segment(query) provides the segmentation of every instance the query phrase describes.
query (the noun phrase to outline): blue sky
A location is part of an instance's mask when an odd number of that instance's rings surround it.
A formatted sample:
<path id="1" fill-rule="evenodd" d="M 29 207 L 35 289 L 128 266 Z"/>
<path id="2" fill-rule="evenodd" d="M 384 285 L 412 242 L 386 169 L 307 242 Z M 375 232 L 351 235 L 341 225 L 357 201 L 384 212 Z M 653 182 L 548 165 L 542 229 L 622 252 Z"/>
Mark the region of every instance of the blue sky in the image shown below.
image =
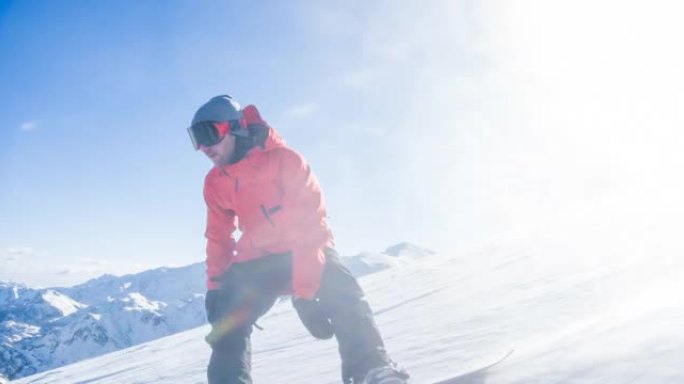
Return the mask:
<path id="1" fill-rule="evenodd" d="M 360 2 L 339 6 L 278 2 L 173 2 L 169 3 L 116 1 L 64 3 L 49 2 L 11 2 L 3 5 L 0 28 L 0 72 L 4 102 L 0 107 L 0 178 L 0 247 L 9 263 L 2 278 L 36 283 L 47 273 L 60 274 L 45 285 L 105 270 L 119 272 L 161 265 L 180 265 L 202 260 L 204 212 L 201 190 L 203 177 L 210 165 L 202 155 L 192 151 L 184 130 L 196 108 L 214 94 L 230 93 L 244 104 L 255 103 L 292 146 L 304 153 L 320 178 L 328 198 L 331 221 L 341 252 L 379 251 L 396 242 L 410 240 L 434 248 L 426 227 L 430 215 L 421 213 L 420 202 L 398 191 L 413 177 L 402 172 L 404 138 L 392 132 L 406 116 L 418 87 L 409 46 L 403 47 L 405 26 L 386 28 L 373 23 L 386 17 L 387 5 L 366 6 Z M 399 13 L 390 22 L 401 25 L 409 15 Z M 471 66 L 465 60 L 452 63 L 464 68 Z"/>
<path id="2" fill-rule="evenodd" d="M 100 1 L 96 2 L 18 1 L 0 5 L 0 279 L 42 285 L 72 284 L 105 272 L 119 274 L 165 265 L 182 265 L 204 260 L 202 180 L 211 163 L 191 148 L 185 129 L 197 107 L 213 95 L 229 93 L 245 104 L 254 103 L 288 142 L 307 157 L 326 192 L 331 224 L 342 254 L 381 250 L 402 240 L 443 251 L 485 240 L 502 232 L 539 234 L 553 227 L 557 233 L 589 223 L 623 222 L 628 213 L 666 212 L 683 186 L 668 172 L 683 163 L 676 152 L 682 136 L 678 131 L 682 57 L 671 47 L 680 31 L 667 6 L 642 7 L 604 2 L 553 6 L 535 0 L 504 5 L 493 2 L 447 1 L 418 4 L 408 1 L 330 3 L 222 1 Z M 647 198 L 651 205 L 634 204 Z"/>

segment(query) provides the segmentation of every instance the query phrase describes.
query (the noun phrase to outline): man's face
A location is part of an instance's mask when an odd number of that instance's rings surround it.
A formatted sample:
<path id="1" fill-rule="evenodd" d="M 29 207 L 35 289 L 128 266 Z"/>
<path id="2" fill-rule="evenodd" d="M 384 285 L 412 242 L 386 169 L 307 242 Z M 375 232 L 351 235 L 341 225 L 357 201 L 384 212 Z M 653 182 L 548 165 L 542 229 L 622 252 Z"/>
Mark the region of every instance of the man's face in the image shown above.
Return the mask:
<path id="1" fill-rule="evenodd" d="M 218 143 L 212 146 L 207 147 L 200 145 L 199 149 L 217 166 L 225 165 L 229 164 L 231 158 L 235 149 L 235 136 L 230 134 L 226 134 Z"/>

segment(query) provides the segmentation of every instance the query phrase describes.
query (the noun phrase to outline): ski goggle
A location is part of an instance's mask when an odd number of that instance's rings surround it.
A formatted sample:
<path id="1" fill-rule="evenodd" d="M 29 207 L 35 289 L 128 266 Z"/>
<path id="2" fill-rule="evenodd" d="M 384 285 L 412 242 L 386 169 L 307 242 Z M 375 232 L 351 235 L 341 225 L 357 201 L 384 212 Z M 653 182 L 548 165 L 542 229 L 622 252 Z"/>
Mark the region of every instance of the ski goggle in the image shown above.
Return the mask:
<path id="1" fill-rule="evenodd" d="M 194 148 L 197 150 L 201 147 L 199 146 L 208 147 L 218 144 L 225 136 L 229 132 L 237 132 L 241 130 L 241 125 L 239 120 L 234 120 L 230 121 L 221 122 L 209 121 L 202 121 L 194 124 L 187 129 L 191 139 Z"/>

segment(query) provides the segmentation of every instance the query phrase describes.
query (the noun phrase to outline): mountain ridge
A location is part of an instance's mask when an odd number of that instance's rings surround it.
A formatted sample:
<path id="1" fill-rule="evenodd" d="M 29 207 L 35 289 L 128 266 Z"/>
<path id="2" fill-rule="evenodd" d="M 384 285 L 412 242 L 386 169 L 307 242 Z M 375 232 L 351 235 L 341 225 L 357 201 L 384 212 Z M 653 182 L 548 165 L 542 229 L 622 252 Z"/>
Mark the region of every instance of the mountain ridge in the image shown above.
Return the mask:
<path id="1" fill-rule="evenodd" d="M 206 323 L 204 309 L 205 281 L 205 267 L 203 261 L 181 267 L 161 267 L 133 274 L 118 276 L 106 274 L 70 287 L 31 288 L 21 284 L 0 282 L 0 374 L 15 379 L 55 368 L 87 358 L 94 357 L 190 329 Z M 408 243 L 400 243 L 388 248 L 402 257 L 389 256 L 386 251 L 382 253 L 364 252 L 356 256 L 342 257 L 343 263 L 357 276 L 373 273 L 405 263 L 401 258 L 420 257 L 432 252 Z"/>

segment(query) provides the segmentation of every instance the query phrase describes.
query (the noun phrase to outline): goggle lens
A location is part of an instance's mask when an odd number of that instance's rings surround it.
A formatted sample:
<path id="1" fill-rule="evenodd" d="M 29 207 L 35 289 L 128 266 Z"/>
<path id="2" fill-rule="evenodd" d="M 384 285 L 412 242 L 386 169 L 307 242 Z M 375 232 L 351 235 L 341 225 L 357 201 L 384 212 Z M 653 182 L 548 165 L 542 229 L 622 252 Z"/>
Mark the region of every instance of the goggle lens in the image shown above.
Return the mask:
<path id="1" fill-rule="evenodd" d="M 198 122 L 187 129 L 191 139 L 193 146 L 196 150 L 200 148 L 200 146 L 207 147 L 215 145 L 220 142 L 223 137 L 229 132 L 234 135 L 244 137 L 248 134 L 241 120 L 233 120 L 225 122 L 205 121 Z"/>
<path id="2" fill-rule="evenodd" d="M 190 136 L 193 146 L 196 150 L 200 148 L 200 146 L 209 147 L 215 145 L 220 142 L 223 136 L 219 131 L 214 122 L 204 121 L 195 124 L 188 128 L 188 132 Z"/>

